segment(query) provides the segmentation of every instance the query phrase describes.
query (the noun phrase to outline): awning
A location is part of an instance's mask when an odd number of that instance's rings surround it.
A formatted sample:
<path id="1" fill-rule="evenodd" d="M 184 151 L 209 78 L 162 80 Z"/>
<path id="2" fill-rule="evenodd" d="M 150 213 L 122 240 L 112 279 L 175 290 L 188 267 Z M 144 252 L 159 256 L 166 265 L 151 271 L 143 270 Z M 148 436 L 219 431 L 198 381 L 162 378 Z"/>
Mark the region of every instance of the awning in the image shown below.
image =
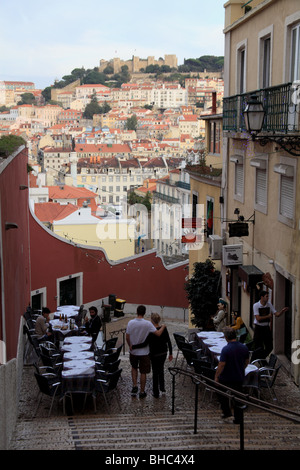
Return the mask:
<path id="1" fill-rule="evenodd" d="M 243 265 L 238 267 L 238 274 L 241 280 L 245 282 L 250 287 L 255 287 L 258 282 L 262 281 L 262 277 L 264 273 L 258 268 L 254 265 Z"/>

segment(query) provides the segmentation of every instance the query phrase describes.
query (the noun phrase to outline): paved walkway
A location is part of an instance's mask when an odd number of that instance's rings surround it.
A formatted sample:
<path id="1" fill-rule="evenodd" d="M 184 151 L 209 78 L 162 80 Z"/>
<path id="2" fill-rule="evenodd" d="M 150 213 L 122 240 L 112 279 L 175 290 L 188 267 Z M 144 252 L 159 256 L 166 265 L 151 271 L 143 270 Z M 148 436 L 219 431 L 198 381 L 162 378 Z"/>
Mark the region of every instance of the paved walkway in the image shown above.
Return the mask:
<path id="1" fill-rule="evenodd" d="M 178 449 L 193 450 L 199 449 L 234 450 L 239 449 L 239 426 L 224 423 L 220 418 L 219 406 L 215 396 L 207 395 L 203 406 L 198 409 L 198 434 L 193 434 L 194 387 L 189 378 L 176 378 L 176 388 L 175 415 L 171 414 L 171 376 L 166 367 L 167 394 L 157 399 L 152 396 L 150 375 L 146 386 L 147 396 L 144 400 L 131 396 L 131 378 L 128 351 L 121 357 L 122 377 L 118 386 L 121 398 L 121 411 L 112 401 L 111 414 L 108 413 L 101 397 L 97 397 L 97 414 L 94 413 L 92 400 L 88 398 L 84 412 L 82 408 L 82 399 L 76 398 L 74 415 L 67 416 L 63 414 L 62 405 L 54 405 L 51 418 L 48 418 L 49 404 L 48 397 L 44 398 L 35 418 L 33 418 L 38 390 L 34 379 L 32 366 L 24 366 L 22 393 L 19 405 L 19 417 L 10 448 L 14 450 L 33 449 L 64 450 L 95 450 Z M 300 426 L 250 407 L 245 414 L 245 449 L 300 449 Z M 278 398 L 278 405 L 300 412 L 300 391 L 284 371 L 280 371 L 276 391 Z M 177 322 L 165 321 L 172 338 L 175 331 L 187 332 L 187 324 Z M 129 317 L 108 324 L 108 331 L 121 330 L 128 323 Z"/>

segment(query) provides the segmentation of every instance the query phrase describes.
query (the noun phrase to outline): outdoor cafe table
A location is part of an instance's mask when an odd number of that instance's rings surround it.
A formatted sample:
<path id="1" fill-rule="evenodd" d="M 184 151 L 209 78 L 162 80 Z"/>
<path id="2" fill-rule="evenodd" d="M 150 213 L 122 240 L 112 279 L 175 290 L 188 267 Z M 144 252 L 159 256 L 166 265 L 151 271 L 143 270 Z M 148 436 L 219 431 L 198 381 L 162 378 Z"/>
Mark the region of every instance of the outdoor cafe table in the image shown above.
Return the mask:
<path id="1" fill-rule="evenodd" d="M 88 393 L 92 395 L 94 391 L 95 375 L 95 364 L 94 353 L 91 349 L 92 343 L 92 339 L 88 337 L 73 336 L 73 337 L 66 338 L 62 346 L 63 358 L 62 383 L 62 387 L 64 396 L 76 393 L 85 394 L 85 398 Z M 95 398 L 93 394 L 94 404 L 95 408 Z"/>
<path id="2" fill-rule="evenodd" d="M 208 332 L 203 331 L 198 333 L 197 334 L 199 344 L 206 349 L 206 350 L 211 356 L 212 361 L 216 364 L 219 362 L 221 352 L 223 348 L 227 343 L 222 332 L 206 331 Z M 253 364 L 249 364 L 245 370 L 245 376 L 244 385 L 250 386 L 256 382 L 257 378 L 257 374 L 259 369 Z"/>
<path id="3" fill-rule="evenodd" d="M 78 315 L 80 308 L 80 307 L 72 305 L 64 305 L 66 306 L 61 306 L 57 307 L 57 311 L 55 312 L 54 313 L 54 318 L 60 318 L 61 314 L 63 317 L 67 316 L 67 319 L 73 318 Z"/>
<path id="4" fill-rule="evenodd" d="M 78 328 L 76 324 L 73 324 L 71 330 L 69 322 L 66 323 L 58 319 L 53 319 L 55 320 L 50 320 L 50 325 L 51 325 L 54 336 L 54 342 L 62 342 L 69 335 L 77 335 L 78 333 Z"/>

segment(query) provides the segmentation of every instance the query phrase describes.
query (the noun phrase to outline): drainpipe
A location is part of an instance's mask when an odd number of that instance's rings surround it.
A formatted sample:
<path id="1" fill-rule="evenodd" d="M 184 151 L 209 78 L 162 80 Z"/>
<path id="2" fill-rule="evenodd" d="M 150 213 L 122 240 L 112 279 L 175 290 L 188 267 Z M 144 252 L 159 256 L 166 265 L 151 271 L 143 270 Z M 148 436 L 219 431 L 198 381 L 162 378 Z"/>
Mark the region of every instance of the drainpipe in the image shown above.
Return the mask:
<path id="1" fill-rule="evenodd" d="M 2 316 L 1 320 L 2 326 L 2 336 L 3 346 L 2 350 L 3 356 L 2 361 L 3 359 L 3 363 L 6 363 L 6 333 L 5 312 L 5 298 L 4 279 L 4 275 L 3 254 L 3 240 L 2 225 L 3 227 L 2 221 L 1 204 L 0 206 L 0 244 L 1 272 L 1 306 Z"/>
<path id="2" fill-rule="evenodd" d="M 216 114 L 217 110 L 216 101 L 216 92 L 214 92 L 216 91 L 212 92 L 212 113 L 213 115 Z"/>

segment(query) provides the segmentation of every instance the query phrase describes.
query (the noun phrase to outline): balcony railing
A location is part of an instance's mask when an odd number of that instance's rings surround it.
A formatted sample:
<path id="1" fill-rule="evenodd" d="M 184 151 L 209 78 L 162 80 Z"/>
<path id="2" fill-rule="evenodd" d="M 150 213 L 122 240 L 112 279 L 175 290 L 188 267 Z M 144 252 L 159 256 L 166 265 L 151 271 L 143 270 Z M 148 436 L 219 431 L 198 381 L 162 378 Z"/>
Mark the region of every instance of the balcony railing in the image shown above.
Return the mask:
<path id="1" fill-rule="evenodd" d="M 154 203 L 156 198 L 172 204 L 179 204 L 179 199 L 162 193 L 155 191 L 153 191 Z"/>
<path id="2" fill-rule="evenodd" d="M 268 132 L 284 134 L 291 133 L 299 133 L 299 104 L 297 106 L 293 99 L 294 88 L 292 83 L 285 84 L 228 97 L 223 99 L 223 131 L 242 132 L 246 131 L 246 129 L 243 112 L 252 94 L 255 94 L 262 103 L 266 112 L 262 130 L 262 132 Z"/>
<path id="3" fill-rule="evenodd" d="M 187 183 L 182 181 L 178 181 L 175 183 L 177 187 L 188 190 L 190 190 L 190 183 Z"/>

